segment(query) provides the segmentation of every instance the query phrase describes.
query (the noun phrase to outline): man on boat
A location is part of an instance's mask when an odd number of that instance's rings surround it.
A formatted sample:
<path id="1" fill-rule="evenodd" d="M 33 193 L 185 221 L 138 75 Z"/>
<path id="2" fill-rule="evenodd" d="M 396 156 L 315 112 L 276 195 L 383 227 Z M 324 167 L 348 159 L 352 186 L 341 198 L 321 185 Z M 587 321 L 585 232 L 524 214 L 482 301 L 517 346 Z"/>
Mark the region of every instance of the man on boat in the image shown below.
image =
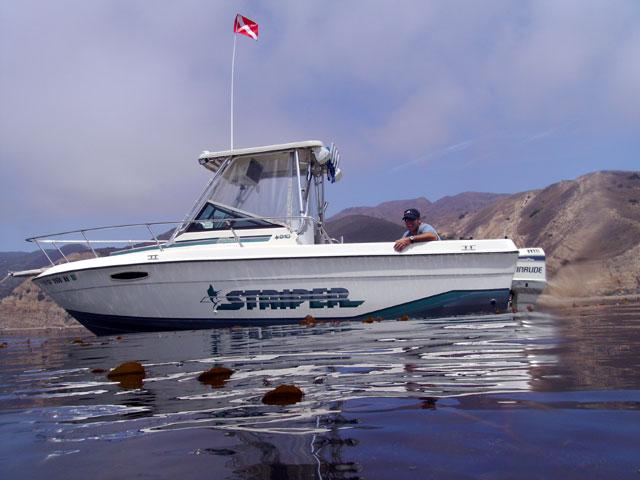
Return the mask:
<path id="1" fill-rule="evenodd" d="M 436 231 L 431 225 L 421 222 L 420 216 L 420 212 L 414 208 L 405 210 L 403 217 L 407 230 L 404 232 L 403 237 L 395 242 L 394 249 L 399 252 L 403 250 L 411 244 L 418 242 L 428 242 L 440 239 Z"/>

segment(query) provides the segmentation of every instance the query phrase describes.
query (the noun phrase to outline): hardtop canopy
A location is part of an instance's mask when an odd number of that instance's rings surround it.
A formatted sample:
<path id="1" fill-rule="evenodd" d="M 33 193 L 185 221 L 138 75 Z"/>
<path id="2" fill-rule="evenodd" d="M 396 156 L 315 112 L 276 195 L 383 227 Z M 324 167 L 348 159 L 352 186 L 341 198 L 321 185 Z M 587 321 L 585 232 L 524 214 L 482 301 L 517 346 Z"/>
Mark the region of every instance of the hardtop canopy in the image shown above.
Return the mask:
<path id="1" fill-rule="evenodd" d="M 298 149 L 304 149 L 321 148 L 325 146 L 321 141 L 313 140 L 256 147 L 215 152 L 205 151 L 200 155 L 198 160 L 201 165 L 214 172 L 218 170 L 224 161 L 230 157 L 234 158 L 292 151 Z"/>

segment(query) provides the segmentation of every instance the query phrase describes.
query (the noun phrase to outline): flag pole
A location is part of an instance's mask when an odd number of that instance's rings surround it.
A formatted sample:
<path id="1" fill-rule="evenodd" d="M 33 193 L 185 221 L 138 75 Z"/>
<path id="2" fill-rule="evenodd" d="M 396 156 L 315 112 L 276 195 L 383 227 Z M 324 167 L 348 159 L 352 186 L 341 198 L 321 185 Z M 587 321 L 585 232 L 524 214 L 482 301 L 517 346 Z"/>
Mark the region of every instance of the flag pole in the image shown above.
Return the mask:
<path id="1" fill-rule="evenodd" d="M 231 90 L 230 113 L 230 150 L 234 150 L 234 77 L 235 65 L 236 47 L 237 35 L 234 31 L 233 37 L 234 35 L 233 52 L 232 57 L 231 80 Z"/>

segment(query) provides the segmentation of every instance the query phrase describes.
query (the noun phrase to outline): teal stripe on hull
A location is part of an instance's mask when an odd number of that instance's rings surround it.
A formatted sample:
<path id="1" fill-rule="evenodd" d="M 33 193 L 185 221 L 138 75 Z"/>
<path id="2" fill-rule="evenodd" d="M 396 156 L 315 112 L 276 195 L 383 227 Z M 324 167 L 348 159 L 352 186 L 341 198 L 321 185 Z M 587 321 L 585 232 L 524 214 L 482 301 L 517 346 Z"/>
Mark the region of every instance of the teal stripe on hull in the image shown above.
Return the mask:
<path id="1" fill-rule="evenodd" d="M 440 312 L 434 316 L 445 316 L 449 313 L 455 315 L 476 313 L 493 313 L 506 311 L 509 299 L 509 289 L 494 289 L 490 290 L 468 291 L 452 291 L 372 312 L 369 316 L 376 316 L 384 318 L 396 318 L 406 315 L 413 317 L 433 316 L 435 312 Z"/>

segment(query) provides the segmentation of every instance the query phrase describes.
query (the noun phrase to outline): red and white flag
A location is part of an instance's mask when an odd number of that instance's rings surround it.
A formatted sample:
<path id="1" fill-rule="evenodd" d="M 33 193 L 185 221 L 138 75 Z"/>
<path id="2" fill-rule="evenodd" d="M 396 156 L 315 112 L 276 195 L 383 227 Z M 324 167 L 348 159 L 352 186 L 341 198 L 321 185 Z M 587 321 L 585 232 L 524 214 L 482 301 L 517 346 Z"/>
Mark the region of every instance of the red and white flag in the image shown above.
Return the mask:
<path id="1" fill-rule="evenodd" d="M 234 22 L 234 33 L 238 33 L 249 37 L 255 40 L 259 39 L 258 38 L 258 24 L 255 22 L 239 14 L 238 13 Z"/>

